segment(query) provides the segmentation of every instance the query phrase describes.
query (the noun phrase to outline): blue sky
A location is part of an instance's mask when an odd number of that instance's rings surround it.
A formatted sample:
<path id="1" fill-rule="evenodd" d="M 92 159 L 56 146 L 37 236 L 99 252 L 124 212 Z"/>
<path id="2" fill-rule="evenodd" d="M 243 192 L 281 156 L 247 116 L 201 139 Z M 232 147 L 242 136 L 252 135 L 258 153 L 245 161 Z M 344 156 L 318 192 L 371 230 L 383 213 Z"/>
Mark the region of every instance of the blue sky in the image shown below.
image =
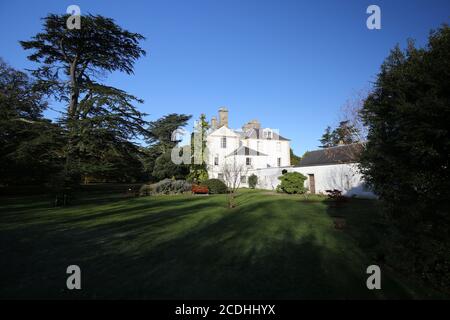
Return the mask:
<path id="1" fill-rule="evenodd" d="M 141 45 L 149 53 L 136 64 L 134 76 L 116 73 L 109 76 L 106 81 L 145 100 L 139 109 L 149 114 L 150 121 L 168 113 L 190 113 L 196 118 L 203 112 L 210 118 L 220 106 L 228 106 L 231 127 L 238 128 L 250 119 L 258 118 L 264 126 L 279 129 L 281 134 L 291 139 L 294 151 L 298 154 L 315 149 L 325 126 L 336 123 L 341 105 L 358 90 L 368 88 L 373 81 L 383 60 L 397 42 L 404 46 L 407 38 L 416 39 L 418 46 L 426 43 L 429 30 L 449 21 L 450 0 L 344 1 L 190 0 L 132 1 L 80 1 L 74 0 L 6 1 L 0 0 L 0 55 L 15 68 L 34 68 L 19 45 L 18 40 L 27 40 L 41 29 L 41 18 L 50 13 L 65 13 L 67 6 L 73 4 L 80 6 L 82 13 L 99 14 L 114 18 L 118 24 L 131 31 L 143 34 L 148 39 Z M 366 26 L 366 9 L 372 3 L 381 7 L 381 30 L 369 30 Z M 47 116 L 55 117 L 56 113 L 48 111 Z"/>

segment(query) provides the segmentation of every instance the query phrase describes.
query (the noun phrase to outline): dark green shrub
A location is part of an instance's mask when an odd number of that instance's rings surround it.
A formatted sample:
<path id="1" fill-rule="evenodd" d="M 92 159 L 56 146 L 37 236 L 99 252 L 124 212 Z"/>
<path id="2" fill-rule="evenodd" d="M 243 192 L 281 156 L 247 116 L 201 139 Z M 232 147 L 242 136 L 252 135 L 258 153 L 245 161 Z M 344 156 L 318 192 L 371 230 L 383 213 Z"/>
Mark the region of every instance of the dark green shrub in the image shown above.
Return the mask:
<path id="1" fill-rule="evenodd" d="M 224 182 L 218 179 L 208 179 L 201 184 L 204 185 L 208 187 L 210 195 L 211 194 L 220 194 L 227 193 L 227 187 Z"/>
<path id="2" fill-rule="evenodd" d="M 381 201 L 386 216 L 392 229 L 390 241 L 386 244 L 390 249 L 387 256 L 390 265 L 399 270 L 404 274 L 415 274 L 442 289 L 450 291 L 450 214 L 449 192 L 450 188 L 449 162 L 450 138 L 449 130 L 450 116 L 449 90 L 450 72 L 443 72 L 443 66 L 450 66 L 450 26 L 444 25 L 439 29 L 429 34 L 429 44 L 417 49 L 411 41 L 404 52 L 398 46 L 394 48 L 383 64 L 371 92 L 365 100 L 361 112 L 368 134 L 359 163 L 366 182 L 370 185 Z"/>
<path id="3" fill-rule="evenodd" d="M 282 172 L 283 175 L 287 173 L 288 171 L 285 169 L 283 169 Z"/>
<path id="4" fill-rule="evenodd" d="M 258 177 L 254 174 L 253 174 L 249 176 L 248 180 L 248 184 L 250 188 L 254 189 L 256 186 L 258 181 Z"/>
<path id="5" fill-rule="evenodd" d="M 277 178 L 281 181 L 281 182 L 277 189 L 278 192 L 282 192 L 290 194 L 302 194 L 306 192 L 307 190 L 304 186 L 304 181 L 308 178 L 306 177 L 300 173 L 296 172 L 291 172 L 283 175 Z"/>

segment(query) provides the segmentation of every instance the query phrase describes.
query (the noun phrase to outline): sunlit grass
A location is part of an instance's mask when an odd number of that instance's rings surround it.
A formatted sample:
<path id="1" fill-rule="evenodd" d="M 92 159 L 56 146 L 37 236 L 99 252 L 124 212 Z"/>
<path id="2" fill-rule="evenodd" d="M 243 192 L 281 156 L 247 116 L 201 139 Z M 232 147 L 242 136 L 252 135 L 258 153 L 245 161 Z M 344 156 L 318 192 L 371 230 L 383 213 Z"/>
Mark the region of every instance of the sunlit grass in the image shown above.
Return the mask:
<path id="1" fill-rule="evenodd" d="M 228 210 L 226 195 L 204 196 L 180 195 L 147 197 L 83 203 L 82 198 L 74 205 L 62 208 L 52 208 L 50 199 L 40 197 L 3 199 L 0 208 L 1 271 L 3 284 L 0 289 L 0 297 L 72 298 L 279 298 L 300 299 L 307 298 L 407 298 L 423 295 L 423 291 L 417 292 L 387 270 L 383 274 L 383 290 L 376 292 L 366 289 L 366 267 L 377 262 L 372 259 L 377 240 L 372 227 L 377 219 L 377 204 L 373 201 L 354 200 L 339 208 L 332 208 L 323 197 L 306 198 L 274 194 L 258 190 L 241 190 L 236 200 L 238 207 Z M 77 263 L 82 269 L 82 291 L 65 290 L 66 266 Z M 333 215 L 338 214 L 347 218 L 347 228 L 342 231 L 333 229 Z"/>

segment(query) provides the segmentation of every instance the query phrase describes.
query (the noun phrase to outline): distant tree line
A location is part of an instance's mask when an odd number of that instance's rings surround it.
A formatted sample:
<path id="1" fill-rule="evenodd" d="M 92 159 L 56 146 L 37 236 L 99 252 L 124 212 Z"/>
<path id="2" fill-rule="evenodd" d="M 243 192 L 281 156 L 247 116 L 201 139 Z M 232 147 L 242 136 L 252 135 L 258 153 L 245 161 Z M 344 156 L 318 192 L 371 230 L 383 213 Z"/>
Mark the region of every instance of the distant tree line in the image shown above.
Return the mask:
<path id="1" fill-rule="evenodd" d="M 321 143 L 320 148 L 327 148 L 337 146 L 343 144 L 351 144 L 359 141 L 359 131 L 355 126 L 350 123 L 350 120 L 345 120 L 340 122 L 338 126 L 332 130 L 329 125 L 326 129 L 320 140 Z"/>

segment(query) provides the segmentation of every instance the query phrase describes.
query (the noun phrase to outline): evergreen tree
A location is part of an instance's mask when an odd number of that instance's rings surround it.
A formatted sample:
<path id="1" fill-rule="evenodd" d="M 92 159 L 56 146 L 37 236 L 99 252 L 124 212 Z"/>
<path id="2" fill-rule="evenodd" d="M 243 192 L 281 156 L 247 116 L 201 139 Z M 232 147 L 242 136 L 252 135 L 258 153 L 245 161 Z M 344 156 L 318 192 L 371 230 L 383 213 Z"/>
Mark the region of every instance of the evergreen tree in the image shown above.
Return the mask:
<path id="1" fill-rule="evenodd" d="M 150 122 L 148 130 L 148 141 L 150 146 L 146 148 L 144 157 L 145 165 L 150 180 L 161 180 L 165 178 L 170 178 L 175 177 L 180 179 L 185 178 L 189 171 L 187 165 L 182 164 L 178 165 L 172 162 L 171 157 L 171 150 L 181 141 L 176 138 L 176 130 L 185 127 L 191 116 L 183 114 L 176 114 L 172 113 L 154 121 Z"/>
<path id="2" fill-rule="evenodd" d="M 325 131 L 320 140 L 321 144 L 320 148 L 327 148 L 336 146 L 342 144 L 350 144 L 355 143 L 359 141 L 358 134 L 358 130 L 352 125 L 351 125 L 349 120 L 345 120 L 340 122 L 338 126 L 333 131 L 329 125 Z"/>
<path id="3" fill-rule="evenodd" d="M 139 45 L 139 41 L 145 39 L 142 35 L 124 30 L 111 19 L 96 15 L 81 16 L 81 29 L 68 29 L 65 24 L 70 15 L 59 15 L 51 14 L 44 18 L 43 31 L 37 34 L 29 41 L 20 41 L 24 49 L 33 51 L 27 58 L 40 66 L 31 73 L 38 79 L 34 87 L 59 101 L 67 103 L 67 107 L 60 120 L 66 135 L 66 144 L 64 149 L 65 167 L 65 178 L 76 183 L 84 172 L 83 167 L 90 167 L 89 172 L 96 165 L 101 172 L 110 168 L 110 162 L 104 163 L 102 157 L 112 153 L 116 156 L 125 156 L 131 147 L 134 152 L 138 152 L 138 147 L 129 141 L 141 134 L 145 134 L 143 127 L 146 123 L 143 119 L 144 114 L 138 111 L 133 104 L 143 102 L 120 89 L 102 84 L 97 80 L 111 72 L 118 71 L 132 74 L 135 61 L 146 53 Z M 99 156 L 85 151 L 94 149 L 103 155 Z"/>
<path id="4" fill-rule="evenodd" d="M 299 156 L 295 155 L 291 147 L 290 152 L 290 162 L 292 166 L 297 166 L 299 165 L 302 158 Z"/>
<path id="5" fill-rule="evenodd" d="M 335 146 L 341 144 L 351 144 L 357 142 L 356 129 L 350 124 L 348 120 L 345 120 L 340 122 L 337 128 L 333 130 L 331 134 L 332 140 L 332 145 Z"/>
<path id="6" fill-rule="evenodd" d="M 331 128 L 330 126 L 327 126 L 323 135 L 322 134 L 322 138 L 320 140 L 321 144 L 320 148 L 326 148 L 334 146 L 334 142 L 332 133 Z"/>
<path id="7" fill-rule="evenodd" d="M 362 156 L 361 165 L 365 178 L 382 200 L 385 207 L 389 223 L 394 229 L 388 241 L 389 255 L 392 264 L 401 265 L 404 271 L 416 273 L 442 287 L 450 282 L 450 239 L 448 235 L 450 224 L 448 193 L 450 186 L 449 168 L 450 140 L 449 125 L 450 119 L 450 29 L 446 24 L 436 32 L 431 33 L 427 47 L 418 49 L 410 40 L 407 50 L 403 52 L 397 45 L 383 63 L 373 91 L 366 100 L 363 109 L 363 116 L 368 128 L 368 142 Z"/>
<path id="8" fill-rule="evenodd" d="M 208 175 L 206 162 L 207 158 L 207 150 L 206 139 L 208 131 L 210 127 L 206 119 L 206 114 L 201 114 L 200 119 L 196 123 L 194 128 L 194 132 L 191 139 L 191 150 L 192 160 L 190 166 L 190 171 L 187 179 L 196 183 L 204 181 L 208 179 Z"/>
<path id="9" fill-rule="evenodd" d="M 61 132 L 58 126 L 43 118 L 42 113 L 47 107 L 47 103 L 40 92 L 33 91 L 33 82 L 25 73 L 13 69 L 0 58 L 0 180 L 0 184 L 42 184 L 46 182 L 60 170 L 62 145 Z"/>

